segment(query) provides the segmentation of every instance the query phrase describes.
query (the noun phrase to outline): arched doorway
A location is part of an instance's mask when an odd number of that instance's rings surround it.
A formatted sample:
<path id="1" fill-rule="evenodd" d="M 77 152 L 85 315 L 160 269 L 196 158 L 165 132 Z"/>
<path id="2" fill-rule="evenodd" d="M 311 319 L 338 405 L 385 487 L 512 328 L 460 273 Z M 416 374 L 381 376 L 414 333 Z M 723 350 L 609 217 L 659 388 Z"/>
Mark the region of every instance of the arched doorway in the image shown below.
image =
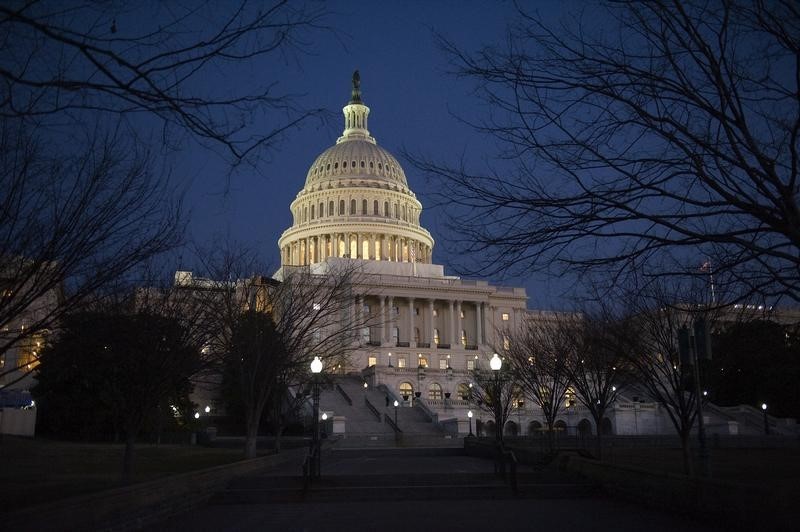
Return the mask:
<path id="1" fill-rule="evenodd" d="M 580 437 L 588 437 L 592 435 L 592 426 L 589 420 L 584 418 L 579 422 L 577 427 L 578 433 Z"/>
<path id="2" fill-rule="evenodd" d="M 566 434 L 567 430 L 567 425 L 565 421 L 563 420 L 557 420 L 554 424 L 554 430 L 559 433 Z"/>
<path id="3" fill-rule="evenodd" d="M 485 436 L 494 436 L 495 434 L 495 424 L 493 421 L 489 420 L 484 423 L 482 427 L 483 431 L 482 435 Z"/>
<path id="4" fill-rule="evenodd" d="M 600 429 L 600 433 L 603 435 L 612 435 L 613 431 L 612 424 L 610 418 L 605 417 L 601 420 Z"/>
<path id="5" fill-rule="evenodd" d="M 408 382 L 404 382 L 399 385 L 399 391 L 401 396 L 405 401 L 410 400 L 413 396 L 413 385 Z"/>
<path id="6" fill-rule="evenodd" d="M 442 386 L 437 383 L 431 383 L 429 387 L 429 391 L 428 396 L 429 400 L 442 400 Z"/>
<path id="7" fill-rule="evenodd" d="M 508 436 L 517 436 L 519 432 L 519 428 L 517 424 L 513 421 L 508 421 L 504 428 L 504 434 Z"/>
<path id="8" fill-rule="evenodd" d="M 542 424 L 539 422 L 534 420 L 529 423 L 528 428 L 528 435 L 535 437 L 541 436 L 542 430 Z"/>

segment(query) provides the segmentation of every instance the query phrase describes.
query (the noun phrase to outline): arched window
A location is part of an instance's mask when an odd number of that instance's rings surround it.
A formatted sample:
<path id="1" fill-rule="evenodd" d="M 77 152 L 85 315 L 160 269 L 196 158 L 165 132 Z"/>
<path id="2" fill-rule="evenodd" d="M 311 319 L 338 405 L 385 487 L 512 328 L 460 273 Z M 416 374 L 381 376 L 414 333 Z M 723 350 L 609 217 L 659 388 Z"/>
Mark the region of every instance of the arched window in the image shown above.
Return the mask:
<path id="1" fill-rule="evenodd" d="M 366 199 L 363 199 L 362 202 L 362 214 L 366 215 L 367 213 L 368 215 L 368 203 Z"/>
<path id="2" fill-rule="evenodd" d="M 329 203 L 328 215 L 330 216 L 334 215 L 334 203 L 335 202 L 331 201 Z"/>
<path id="3" fill-rule="evenodd" d="M 411 383 L 407 382 L 404 382 L 399 385 L 399 391 L 404 400 L 409 400 L 407 399 L 413 396 L 413 387 Z"/>
<path id="4" fill-rule="evenodd" d="M 348 165 L 347 161 L 343 161 L 343 168 L 347 168 L 347 163 Z"/>
<path id="5" fill-rule="evenodd" d="M 471 391 L 467 383 L 460 383 L 457 388 L 457 398 L 460 400 L 471 400 Z"/>
<path id="6" fill-rule="evenodd" d="M 323 217 L 324 215 L 324 203 L 320 202 L 319 204 L 319 208 L 318 213 L 319 217 Z"/>
<path id="7" fill-rule="evenodd" d="M 400 219 L 400 211 L 399 206 L 396 202 L 394 205 L 394 214 L 396 219 Z"/>
<path id="8" fill-rule="evenodd" d="M 434 336 L 434 344 L 437 345 L 438 345 L 440 341 L 440 337 L 439 330 L 435 328 L 434 328 L 433 332 Z"/>
<path id="9" fill-rule="evenodd" d="M 378 200 L 374 200 L 373 207 L 373 213 L 375 216 L 379 215 L 379 204 Z"/>
<path id="10" fill-rule="evenodd" d="M 351 163 L 351 167 L 354 168 L 356 168 L 356 162 L 354 159 Z"/>
<path id="11" fill-rule="evenodd" d="M 371 160 L 369 164 L 370 168 L 370 169 L 374 169 L 374 162 L 372 161 Z"/>
<path id="12" fill-rule="evenodd" d="M 335 162 L 334 165 L 334 169 L 338 169 L 338 162 Z"/>
<path id="13" fill-rule="evenodd" d="M 389 209 L 389 204 L 388 202 L 384 202 L 384 215 L 385 217 L 389 217 L 390 216 Z"/>
<path id="14" fill-rule="evenodd" d="M 308 218 L 308 207 L 306 206 L 304 206 L 303 211 L 303 222 L 306 222 Z"/>
<path id="15" fill-rule="evenodd" d="M 437 383 L 430 383 L 428 397 L 431 400 L 442 400 L 442 386 Z"/>
<path id="16" fill-rule="evenodd" d="M 315 218 L 315 205 L 311 205 L 311 220 L 314 220 Z"/>
<path id="17" fill-rule="evenodd" d="M 360 164 L 361 168 L 365 168 L 365 163 L 362 159 L 362 161 L 360 161 Z"/>
<path id="18" fill-rule="evenodd" d="M 345 202 L 344 200 L 340 200 L 339 205 L 339 215 L 344 215 L 345 213 Z"/>
<path id="19" fill-rule="evenodd" d="M 407 212 L 406 205 L 403 205 L 402 210 L 402 216 L 404 221 L 408 221 L 407 218 Z"/>
<path id="20" fill-rule="evenodd" d="M 355 199 L 351 199 L 350 206 L 350 213 L 351 215 L 355 215 L 356 213 L 356 206 L 357 204 Z"/>

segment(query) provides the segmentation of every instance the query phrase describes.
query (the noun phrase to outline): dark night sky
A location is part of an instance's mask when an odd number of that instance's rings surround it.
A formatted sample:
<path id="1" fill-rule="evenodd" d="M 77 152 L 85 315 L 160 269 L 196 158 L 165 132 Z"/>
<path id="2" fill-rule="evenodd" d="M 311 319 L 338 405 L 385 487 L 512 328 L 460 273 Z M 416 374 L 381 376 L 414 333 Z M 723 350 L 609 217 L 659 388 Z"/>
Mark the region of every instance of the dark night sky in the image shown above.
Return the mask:
<path id="1" fill-rule="evenodd" d="M 448 237 L 428 194 L 430 185 L 401 155 L 402 150 L 451 162 L 466 154 L 468 159 L 479 164 L 492 155 L 493 146 L 456 117 L 475 118 L 486 112 L 472 92 L 474 83 L 448 73 L 447 59 L 435 44 L 433 30 L 471 51 L 488 43 L 502 43 L 507 25 L 515 20 L 515 5 L 508 1 L 382 1 L 378 2 L 344 1 L 326 3 L 332 14 L 325 20 L 334 31 L 313 33 L 307 44 L 307 53 L 250 65 L 249 76 L 226 82 L 247 83 L 248 79 L 279 80 L 278 90 L 302 95 L 300 102 L 308 108 L 322 107 L 330 112 L 328 121 L 310 121 L 302 129 L 293 131 L 277 148 L 255 166 L 237 169 L 228 180 L 228 168 L 220 157 L 206 149 L 188 148 L 175 156 L 172 172 L 191 182 L 186 205 L 191 209 L 190 235 L 204 247 L 216 239 L 228 239 L 259 250 L 263 261 L 275 269 L 279 262 L 277 239 L 290 224 L 289 204 L 304 183 L 307 170 L 317 155 L 334 143 L 343 128 L 341 109 L 349 98 L 351 76 L 354 69 L 360 69 L 364 102 L 371 108 L 369 129 L 380 145 L 398 157 L 423 208 L 422 222 L 439 243 Z M 523 284 L 528 290 L 530 308 L 564 307 L 563 280 L 531 279 L 502 279 L 505 284 Z M 568 11 L 560 1 L 527 2 L 526 9 L 533 9 L 555 22 Z M 434 248 L 434 262 L 446 265 L 446 272 L 452 274 L 442 245 Z"/>

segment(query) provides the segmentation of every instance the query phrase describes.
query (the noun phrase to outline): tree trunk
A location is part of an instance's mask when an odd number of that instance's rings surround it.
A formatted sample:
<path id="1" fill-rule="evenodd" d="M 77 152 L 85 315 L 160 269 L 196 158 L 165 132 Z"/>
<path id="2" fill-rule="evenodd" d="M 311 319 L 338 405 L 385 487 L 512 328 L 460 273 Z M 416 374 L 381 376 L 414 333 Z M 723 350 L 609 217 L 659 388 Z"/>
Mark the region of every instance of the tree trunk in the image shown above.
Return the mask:
<path id="1" fill-rule="evenodd" d="M 244 447 L 244 458 L 247 459 L 255 458 L 257 455 L 257 440 L 259 425 L 259 416 L 248 416 Z"/>
<path id="2" fill-rule="evenodd" d="M 555 438 L 554 427 L 555 419 L 547 419 L 548 435 L 548 440 L 549 448 L 550 452 L 553 452 L 555 448 Z"/>
<path id="3" fill-rule="evenodd" d="M 684 472 L 687 476 L 691 476 L 693 474 L 693 470 L 689 442 L 689 438 L 690 436 L 689 431 L 686 431 L 680 435 L 681 439 L 683 466 Z"/>
<path id="4" fill-rule="evenodd" d="M 595 418 L 596 436 L 596 454 L 598 460 L 602 460 L 602 441 L 601 424 L 602 414 L 599 418 Z"/>
<path id="5" fill-rule="evenodd" d="M 126 434 L 123 460 L 122 477 L 123 483 L 127 484 L 131 483 L 132 479 L 133 461 L 134 447 L 136 436 L 135 431 L 131 431 Z"/>

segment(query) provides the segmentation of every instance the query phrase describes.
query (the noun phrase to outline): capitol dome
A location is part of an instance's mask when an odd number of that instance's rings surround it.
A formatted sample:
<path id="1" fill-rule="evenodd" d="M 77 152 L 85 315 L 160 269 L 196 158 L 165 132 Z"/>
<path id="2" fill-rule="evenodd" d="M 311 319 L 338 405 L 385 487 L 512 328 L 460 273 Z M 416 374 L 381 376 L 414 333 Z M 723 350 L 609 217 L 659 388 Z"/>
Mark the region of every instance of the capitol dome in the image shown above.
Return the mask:
<path id="1" fill-rule="evenodd" d="M 359 76 L 357 71 L 354 75 L 351 99 L 343 109 L 345 128 L 337 143 L 319 155 L 309 169 L 304 185 L 291 205 L 293 224 L 279 239 L 282 265 L 309 265 L 323 261 L 328 257 L 345 257 L 376 261 L 431 263 L 433 240 L 429 232 L 419 225 L 422 206 L 408 186 L 404 171 L 394 156 L 379 146 L 368 130 L 368 116 L 371 110 L 361 101 Z"/>

